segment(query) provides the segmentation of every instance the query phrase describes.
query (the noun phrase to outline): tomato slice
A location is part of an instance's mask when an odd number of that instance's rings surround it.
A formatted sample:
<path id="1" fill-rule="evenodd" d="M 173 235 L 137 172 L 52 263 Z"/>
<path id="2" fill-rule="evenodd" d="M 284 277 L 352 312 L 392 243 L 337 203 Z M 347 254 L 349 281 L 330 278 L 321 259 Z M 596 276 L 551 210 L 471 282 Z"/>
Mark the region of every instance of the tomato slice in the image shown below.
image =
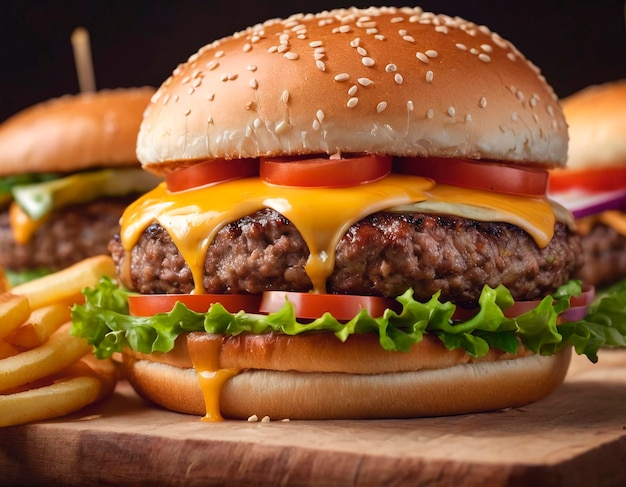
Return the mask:
<path id="1" fill-rule="evenodd" d="M 548 179 L 548 172 L 542 169 L 514 167 L 492 162 L 488 163 L 452 158 L 406 158 L 397 158 L 394 162 L 394 171 L 409 174 L 430 178 L 440 183 L 475 189 L 518 195 L 541 197 L 545 195 Z"/>
<path id="2" fill-rule="evenodd" d="M 318 157 L 312 158 L 305 156 L 297 158 L 290 157 L 262 158 L 260 165 L 260 175 L 266 182 L 277 185 L 304 187 L 323 187 L 328 188 L 353 186 L 368 183 L 381 179 L 390 173 L 392 164 L 392 157 L 371 155 L 350 157 L 343 155 L 339 158 L 328 158 Z"/>
<path id="3" fill-rule="evenodd" d="M 386 309 L 390 308 L 399 312 L 401 308 L 400 304 L 394 299 L 375 296 L 327 294 L 319 294 L 282 291 L 264 291 L 259 309 L 260 313 L 268 313 L 280 310 L 287 300 L 293 304 L 297 318 L 306 319 L 317 319 L 326 312 L 330 313 L 334 318 L 340 321 L 348 321 L 356 316 L 364 308 L 372 317 L 381 317 Z"/>
<path id="4" fill-rule="evenodd" d="M 261 295 L 233 294 L 200 294 L 196 295 L 182 294 L 148 294 L 146 295 L 132 295 L 128 297 L 129 311 L 131 315 L 138 316 L 151 316 L 158 313 L 166 313 L 171 311 L 177 302 L 181 302 L 191 310 L 202 313 L 208 311 L 212 304 L 219 303 L 229 312 L 235 313 L 241 310 L 250 313 L 258 313 Z"/>
<path id="5" fill-rule="evenodd" d="M 258 159 L 246 158 L 248 159 L 235 159 L 229 160 L 223 159 L 219 159 L 202 162 L 186 168 L 180 169 L 166 175 L 165 179 L 168 189 L 173 192 L 178 192 L 209 184 L 213 184 L 234 179 L 255 176 L 259 174 Z"/>
<path id="6" fill-rule="evenodd" d="M 582 189 L 591 192 L 608 192 L 621 189 L 626 188 L 626 166 L 622 167 L 616 167 L 585 169 L 558 169 L 550 171 L 548 187 L 550 192 L 556 193 L 574 189 Z"/>

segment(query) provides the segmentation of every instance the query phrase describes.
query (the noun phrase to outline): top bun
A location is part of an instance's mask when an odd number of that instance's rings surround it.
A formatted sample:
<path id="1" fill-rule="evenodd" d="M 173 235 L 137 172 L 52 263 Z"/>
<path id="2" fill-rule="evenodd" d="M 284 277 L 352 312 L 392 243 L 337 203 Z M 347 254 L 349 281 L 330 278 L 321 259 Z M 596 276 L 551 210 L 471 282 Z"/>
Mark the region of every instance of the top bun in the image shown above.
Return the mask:
<path id="1" fill-rule="evenodd" d="M 73 95 L 66 95 L 31 106 L 12 116 L 0 125 L 0 176 L 40 172 L 71 172 L 96 167 L 139 165 L 135 151 L 137 136 L 143 113 L 154 91 L 151 87 L 125 88 Z"/>
<path id="2" fill-rule="evenodd" d="M 458 157 L 510 162 L 522 165 L 550 168 L 564 165 L 567 151 L 567 127 L 556 96 L 539 71 L 513 45 L 485 27 L 454 17 L 423 12 L 420 8 L 337 9 L 317 14 L 296 14 L 284 20 L 272 19 L 205 46 L 178 67 L 156 92 L 146 112 L 138 139 L 137 154 L 145 168 L 159 174 L 197 160 L 320 153 L 357 152 L 412 156 Z"/>
<path id="3" fill-rule="evenodd" d="M 626 79 L 590 86 L 566 98 L 562 99 L 561 103 L 569 128 L 570 140 L 567 167 L 573 169 L 595 168 L 621 166 L 626 165 Z"/>

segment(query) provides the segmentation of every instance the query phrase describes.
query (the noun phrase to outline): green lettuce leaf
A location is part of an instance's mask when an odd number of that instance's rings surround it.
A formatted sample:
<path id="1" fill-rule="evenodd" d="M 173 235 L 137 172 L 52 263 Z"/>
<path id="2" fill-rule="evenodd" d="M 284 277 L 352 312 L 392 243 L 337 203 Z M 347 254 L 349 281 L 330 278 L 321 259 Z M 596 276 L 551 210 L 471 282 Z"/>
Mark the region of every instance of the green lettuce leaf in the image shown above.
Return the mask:
<path id="1" fill-rule="evenodd" d="M 581 294 L 580 282 L 572 281 L 558 289 L 554 295 L 544 298 L 536 307 L 513 318 L 507 318 L 502 311 L 514 304 L 510 293 L 503 285 L 493 289 L 485 285 L 480 297 L 478 314 L 467 320 L 459 322 L 452 319 L 456 306 L 449 302 L 440 302 L 438 292 L 426 303 L 416 302 L 410 289 L 396 299 L 403 306 L 400 314 L 388 309 L 382 317 L 374 318 L 363 310 L 347 323 L 339 322 L 328 313 L 311 322 L 301 323 L 296 319 L 293 305 L 287 301 L 281 309 L 270 314 L 230 313 L 219 304 L 215 304 L 205 313 L 198 313 L 190 310 L 180 302 L 169 312 L 147 317 L 138 317 L 129 315 L 127 298 L 131 294 L 107 277 L 103 277 L 95 288 L 86 288 L 83 292 L 86 303 L 72 307 L 72 335 L 86 338 L 94 347 L 94 353 L 101 359 L 129 347 L 142 353 L 167 352 L 171 350 L 177 337 L 183 332 L 196 331 L 234 335 L 242 333 L 278 333 L 293 335 L 314 331 L 333 332 L 342 342 L 354 333 L 375 333 L 383 349 L 397 351 L 407 351 L 427 333 L 436 335 L 448 349 L 461 348 L 474 357 L 483 356 L 491 346 L 514 354 L 520 343 L 536 353 L 553 354 L 569 345 L 573 345 L 578 354 L 586 354 L 592 362 L 597 360 L 597 351 L 601 346 L 623 345 L 626 341 L 626 296 L 600 305 L 583 320 L 557 326 L 557 316 L 569 307 L 570 298 Z"/>

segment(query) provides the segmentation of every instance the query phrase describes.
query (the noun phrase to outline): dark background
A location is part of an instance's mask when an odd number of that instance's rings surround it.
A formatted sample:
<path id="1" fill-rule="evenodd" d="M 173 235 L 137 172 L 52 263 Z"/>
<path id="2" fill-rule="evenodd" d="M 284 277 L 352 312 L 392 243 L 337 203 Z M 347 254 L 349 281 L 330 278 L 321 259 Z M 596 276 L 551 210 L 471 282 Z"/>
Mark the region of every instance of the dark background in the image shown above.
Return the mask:
<path id="1" fill-rule="evenodd" d="M 336 7 L 373 5 L 376 1 L 306 0 L 270 5 L 266 1 L 208 0 L 108 0 L 0 0 L 0 121 L 23 108 L 49 98 L 79 91 L 70 37 L 75 27 L 84 26 L 90 34 L 97 89 L 123 86 L 160 85 L 176 66 L 205 44 L 272 17 L 284 17 L 296 12 L 315 12 Z M 478 24 L 484 24 L 511 42 L 540 68 L 559 96 L 566 96 L 588 85 L 626 77 L 626 44 L 624 0 L 545 0 L 541 2 L 513 0 L 418 0 L 416 4 L 429 11 L 462 17 Z M 387 1 L 380 4 L 404 6 L 411 3 Z"/>

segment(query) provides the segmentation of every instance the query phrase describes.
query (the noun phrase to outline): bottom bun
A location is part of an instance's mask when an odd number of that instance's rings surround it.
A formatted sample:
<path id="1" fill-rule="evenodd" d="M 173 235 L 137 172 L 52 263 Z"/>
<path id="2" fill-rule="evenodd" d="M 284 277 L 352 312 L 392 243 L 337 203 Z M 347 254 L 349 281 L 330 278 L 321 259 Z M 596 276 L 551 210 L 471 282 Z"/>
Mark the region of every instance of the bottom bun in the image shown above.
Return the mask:
<path id="1" fill-rule="evenodd" d="M 444 368 L 372 374 L 359 374 L 339 372 L 307 372 L 252 369 L 243 370 L 225 382 L 220 392 L 220 410 L 223 418 L 246 419 L 256 414 L 259 419 L 266 416 L 273 420 L 288 419 L 352 419 L 405 418 L 462 414 L 522 406 L 547 396 L 563 382 L 571 357 L 571 347 L 551 356 L 527 355 L 519 358 L 463 363 Z M 195 369 L 175 366 L 131 352 L 124 354 L 124 364 L 129 382 L 142 397 L 170 410 L 197 415 L 205 415 L 205 405 Z"/>

